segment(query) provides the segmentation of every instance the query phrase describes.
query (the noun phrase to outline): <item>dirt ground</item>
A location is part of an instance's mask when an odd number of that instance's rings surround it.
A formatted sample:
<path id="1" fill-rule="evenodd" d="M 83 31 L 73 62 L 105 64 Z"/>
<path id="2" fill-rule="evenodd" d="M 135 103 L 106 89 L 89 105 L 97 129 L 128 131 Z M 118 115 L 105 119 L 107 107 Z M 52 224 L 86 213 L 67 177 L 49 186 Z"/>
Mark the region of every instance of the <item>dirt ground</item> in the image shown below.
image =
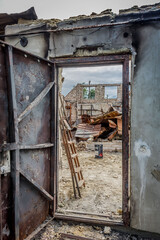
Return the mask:
<path id="1" fill-rule="evenodd" d="M 137 233 L 127 233 L 123 231 L 115 231 L 115 229 L 112 229 L 108 227 L 92 226 L 90 226 L 82 224 L 66 223 L 67 222 L 57 221 L 53 220 L 50 224 L 35 236 L 32 240 L 60 240 L 83 239 L 80 237 L 83 237 L 92 240 L 156 240 L 160 239 L 157 237 L 155 238 L 141 235 Z M 70 234 L 68 235 L 76 236 L 76 238 L 64 237 L 63 234 Z"/>
<path id="2" fill-rule="evenodd" d="M 78 152 L 79 159 L 83 174 L 86 186 L 81 188 L 81 193 L 82 197 L 78 199 L 74 199 L 71 177 L 67 159 L 64 150 L 62 157 L 62 168 L 59 169 L 59 185 L 58 208 L 58 212 L 62 213 L 64 212 L 68 212 L 72 213 L 77 211 L 78 213 L 82 212 L 86 214 L 89 213 L 97 215 L 103 215 L 108 216 L 108 219 L 121 220 L 122 206 L 122 152 L 110 152 L 104 151 L 102 160 L 95 158 L 95 152 L 87 149 L 83 149 Z"/>

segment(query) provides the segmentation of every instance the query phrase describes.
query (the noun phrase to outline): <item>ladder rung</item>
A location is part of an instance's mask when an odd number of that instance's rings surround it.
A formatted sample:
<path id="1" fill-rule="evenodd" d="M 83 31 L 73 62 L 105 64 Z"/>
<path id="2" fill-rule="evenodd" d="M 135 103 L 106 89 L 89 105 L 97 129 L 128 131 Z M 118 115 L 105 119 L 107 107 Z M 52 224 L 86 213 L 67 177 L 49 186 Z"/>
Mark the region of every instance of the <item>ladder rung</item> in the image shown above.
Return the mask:
<path id="1" fill-rule="evenodd" d="M 73 154 L 71 154 L 72 159 L 73 158 L 77 157 L 77 153 Z"/>
<path id="2" fill-rule="evenodd" d="M 68 141 L 68 144 L 74 144 L 74 142 L 72 141 Z"/>
<path id="3" fill-rule="evenodd" d="M 83 180 L 81 180 L 78 182 L 78 186 L 81 187 L 82 187 L 84 183 L 84 178 Z"/>
<path id="4" fill-rule="evenodd" d="M 77 167 L 76 169 L 75 167 L 75 172 L 78 173 L 81 171 L 81 167 Z"/>
<path id="5" fill-rule="evenodd" d="M 63 121 L 65 126 L 67 129 L 67 130 L 71 130 L 71 128 L 66 120 L 64 119 Z"/>

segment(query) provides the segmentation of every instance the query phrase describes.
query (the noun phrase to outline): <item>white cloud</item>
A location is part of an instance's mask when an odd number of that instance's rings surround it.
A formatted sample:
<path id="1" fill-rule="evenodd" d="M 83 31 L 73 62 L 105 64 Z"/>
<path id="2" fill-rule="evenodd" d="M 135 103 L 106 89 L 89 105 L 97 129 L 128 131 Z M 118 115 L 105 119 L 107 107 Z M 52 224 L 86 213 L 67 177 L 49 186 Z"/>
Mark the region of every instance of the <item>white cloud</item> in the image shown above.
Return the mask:
<path id="1" fill-rule="evenodd" d="M 114 83 L 122 83 L 122 65 L 114 65 L 110 66 L 106 66 L 92 67 L 88 67 L 68 68 L 63 68 L 63 72 L 62 74 L 64 78 L 63 88 L 62 89 L 62 93 L 65 95 L 75 86 L 79 83 L 83 83 L 88 84 L 90 80 L 91 82 L 91 84 L 95 84 Z"/>

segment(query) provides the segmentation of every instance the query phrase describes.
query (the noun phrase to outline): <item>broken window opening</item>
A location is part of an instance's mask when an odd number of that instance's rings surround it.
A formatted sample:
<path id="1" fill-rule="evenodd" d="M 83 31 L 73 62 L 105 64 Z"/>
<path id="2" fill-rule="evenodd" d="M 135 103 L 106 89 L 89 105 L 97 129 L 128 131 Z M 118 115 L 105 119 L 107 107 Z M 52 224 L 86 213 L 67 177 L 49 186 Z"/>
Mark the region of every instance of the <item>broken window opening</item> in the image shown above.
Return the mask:
<path id="1" fill-rule="evenodd" d="M 95 99 L 95 87 L 83 87 L 83 98 L 86 99 Z"/>
<path id="2" fill-rule="evenodd" d="M 105 89 L 105 99 L 117 99 L 117 86 L 106 86 Z"/>

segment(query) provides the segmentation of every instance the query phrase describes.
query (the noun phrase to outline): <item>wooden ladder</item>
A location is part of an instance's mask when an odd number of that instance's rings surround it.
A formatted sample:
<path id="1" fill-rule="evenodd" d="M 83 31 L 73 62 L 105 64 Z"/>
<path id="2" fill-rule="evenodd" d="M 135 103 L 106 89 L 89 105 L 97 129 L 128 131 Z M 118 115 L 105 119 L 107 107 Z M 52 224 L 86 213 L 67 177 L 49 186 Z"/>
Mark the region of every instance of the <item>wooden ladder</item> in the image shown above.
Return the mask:
<path id="1" fill-rule="evenodd" d="M 73 189 L 75 198 L 77 198 L 77 193 L 78 191 L 78 196 L 81 197 L 80 188 L 80 187 L 84 186 L 85 188 L 85 184 L 83 176 L 78 157 L 77 151 L 73 138 L 72 134 L 71 129 L 67 121 L 67 119 L 63 102 L 61 94 L 59 94 L 61 105 L 60 109 L 59 107 L 60 126 L 62 137 L 63 142 L 69 165 L 70 170 L 72 179 Z"/>

